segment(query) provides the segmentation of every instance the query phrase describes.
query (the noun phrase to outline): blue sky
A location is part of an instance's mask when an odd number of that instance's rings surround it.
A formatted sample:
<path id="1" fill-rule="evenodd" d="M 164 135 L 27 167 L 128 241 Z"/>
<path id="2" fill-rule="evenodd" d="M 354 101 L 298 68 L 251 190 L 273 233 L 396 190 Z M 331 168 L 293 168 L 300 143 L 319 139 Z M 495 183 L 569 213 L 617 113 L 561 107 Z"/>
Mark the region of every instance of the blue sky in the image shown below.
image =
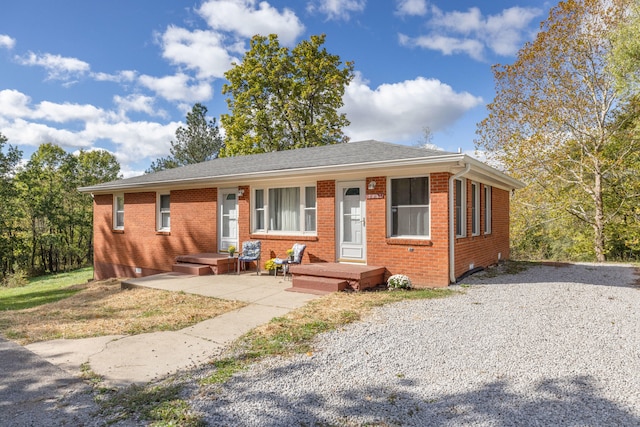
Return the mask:
<path id="1" fill-rule="evenodd" d="M 242 58 L 252 35 L 276 33 L 282 45 L 292 46 L 311 35 L 325 33 L 327 51 L 355 64 L 356 77 L 345 92 L 343 110 L 352 124 L 344 132 L 353 140 L 374 139 L 411 145 L 423 140 L 423 128 L 431 128 L 434 144 L 448 151 L 473 151 L 476 125 L 486 114 L 485 105 L 494 98 L 494 82 L 490 67 L 496 63 L 512 63 L 519 48 L 533 37 L 554 3 L 530 0 L 433 0 L 306 0 L 288 1 L 216 0 L 185 2 L 173 0 L 58 0 L 24 0 L 6 2 L 0 15 L 0 132 L 28 156 L 42 143 L 53 142 L 72 152 L 100 148 L 112 152 L 121 164 L 125 177 L 142 173 L 155 158 L 167 155 L 176 131 L 195 102 L 204 104 L 212 118 L 228 111 L 221 91 L 225 71 Z"/>

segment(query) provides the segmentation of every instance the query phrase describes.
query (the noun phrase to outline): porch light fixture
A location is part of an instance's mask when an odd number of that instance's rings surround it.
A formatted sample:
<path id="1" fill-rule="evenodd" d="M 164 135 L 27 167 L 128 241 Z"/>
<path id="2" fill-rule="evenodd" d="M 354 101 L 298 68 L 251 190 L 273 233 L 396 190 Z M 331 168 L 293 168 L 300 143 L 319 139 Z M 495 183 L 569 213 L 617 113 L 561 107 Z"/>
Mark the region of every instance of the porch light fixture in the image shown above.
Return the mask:
<path id="1" fill-rule="evenodd" d="M 374 190 L 376 188 L 377 182 L 375 181 L 370 181 L 368 185 L 368 189 L 370 190 Z"/>
<path id="2" fill-rule="evenodd" d="M 243 196 L 244 194 L 244 189 L 240 189 L 237 194 L 239 195 L 237 196 Z"/>

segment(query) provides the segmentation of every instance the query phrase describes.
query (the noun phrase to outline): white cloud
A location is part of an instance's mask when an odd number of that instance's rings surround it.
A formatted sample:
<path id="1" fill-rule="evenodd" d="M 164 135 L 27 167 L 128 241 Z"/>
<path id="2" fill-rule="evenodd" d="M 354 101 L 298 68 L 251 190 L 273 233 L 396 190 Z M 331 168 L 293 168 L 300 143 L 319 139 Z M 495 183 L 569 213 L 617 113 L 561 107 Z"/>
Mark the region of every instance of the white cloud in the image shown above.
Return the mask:
<path id="1" fill-rule="evenodd" d="M 138 72 L 131 70 L 118 71 L 118 72 L 114 74 L 110 74 L 102 72 L 92 73 L 91 76 L 97 81 L 105 81 L 119 83 L 123 83 L 132 82 L 136 79 Z"/>
<path id="2" fill-rule="evenodd" d="M 464 12 L 460 11 L 445 12 L 432 5 L 431 10 L 432 17 L 428 22 L 429 34 L 415 37 L 400 34 L 399 38 L 401 45 L 421 47 L 439 51 L 446 55 L 464 53 L 477 60 L 484 60 L 486 48 L 499 56 L 510 56 L 515 54 L 532 32 L 530 28 L 531 21 L 542 14 L 542 9 L 515 7 L 509 8 L 496 15 L 483 16 L 479 8 L 474 7 Z"/>
<path id="3" fill-rule="evenodd" d="M 31 122 L 21 119 L 17 119 L 3 125 L 3 134 L 11 141 L 12 145 L 38 146 L 45 143 L 53 143 L 61 146 L 71 148 L 85 148 L 91 146 L 91 142 L 82 138 L 75 132 L 65 129 L 59 129 L 40 123 Z"/>
<path id="4" fill-rule="evenodd" d="M 106 115 L 105 111 L 92 105 L 84 104 L 85 105 L 78 104 L 66 103 L 60 104 L 47 101 L 42 101 L 30 117 L 37 119 L 45 120 L 58 123 L 62 123 L 74 121 L 80 121 L 85 122 L 104 118 Z"/>
<path id="5" fill-rule="evenodd" d="M 238 59 L 230 55 L 224 45 L 224 37 L 221 33 L 199 30 L 191 31 L 170 25 L 161 37 L 163 52 L 163 57 L 169 60 L 174 64 L 183 65 L 187 68 L 196 70 L 199 78 L 223 77 L 225 72 L 230 68 L 233 61 L 238 62 Z"/>
<path id="6" fill-rule="evenodd" d="M 427 11 L 427 0 L 397 0 L 397 5 L 396 14 L 403 16 L 405 15 L 412 16 L 422 16 L 426 15 Z"/>
<path id="7" fill-rule="evenodd" d="M 153 159 L 165 155 L 169 152 L 170 142 L 175 136 L 175 130 L 182 124 L 178 122 L 171 122 L 167 124 L 146 121 L 109 123 L 103 121 L 86 123 L 86 129 L 80 133 L 92 142 L 99 139 L 110 139 L 118 148 L 112 151 L 121 164 L 136 163 L 143 159 Z"/>
<path id="8" fill-rule="evenodd" d="M 350 18 L 350 14 L 354 12 L 362 12 L 366 5 L 366 0 L 314 0 L 308 3 L 307 10 L 312 13 L 319 12 L 327 15 L 327 19 L 340 19 L 347 20 Z"/>
<path id="9" fill-rule="evenodd" d="M 3 34 L 0 34 L 0 48 L 12 49 L 15 46 L 16 40 L 7 35 Z"/>
<path id="10" fill-rule="evenodd" d="M 74 77 L 82 75 L 90 70 L 89 64 L 76 58 L 64 57 L 47 53 L 43 55 L 37 55 L 30 51 L 28 54 L 22 57 L 17 56 L 16 60 L 23 65 L 32 66 L 40 66 L 46 69 L 48 73 L 48 79 L 53 80 L 69 80 Z"/>
<path id="11" fill-rule="evenodd" d="M 146 113 L 150 116 L 156 116 L 164 118 L 168 118 L 168 113 L 161 109 L 156 109 L 154 106 L 155 102 L 155 98 L 139 94 L 131 94 L 123 98 L 116 94 L 113 99 L 117 106 L 121 116 L 126 118 L 126 113 L 130 111 Z"/>
<path id="12" fill-rule="evenodd" d="M 399 34 L 400 45 L 420 47 L 439 51 L 445 55 L 464 53 L 477 60 L 483 60 L 484 45 L 480 41 L 472 39 L 464 39 L 439 35 L 435 34 L 427 36 L 420 36 L 415 38 L 411 38 L 403 34 Z"/>
<path id="13" fill-rule="evenodd" d="M 211 98 L 213 94 L 212 85 L 207 81 L 201 81 L 191 85 L 192 79 L 184 73 L 179 73 L 173 76 L 155 77 L 144 75 L 140 76 L 138 80 L 141 85 L 155 92 L 160 96 L 170 101 L 197 102 L 205 101 Z"/>
<path id="14" fill-rule="evenodd" d="M 8 89 L 0 91 L 0 117 L 13 118 L 28 116 L 31 112 L 30 111 L 29 105 L 31 101 L 30 97 L 16 90 Z"/>
<path id="15" fill-rule="evenodd" d="M 467 111 L 481 104 L 483 100 L 466 92 L 457 93 L 448 85 L 434 79 L 419 78 L 392 84 L 383 84 L 373 90 L 358 72 L 345 93 L 343 110 L 352 124 L 344 131 L 353 140 L 369 139 L 373 138 L 399 142 L 413 140 L 420 136 L 426 125 L 435 133 L 451 125 Z"/>
<path id="16" fill-rule="evenodd" d="M 288 46 L 293 45 L 298 37 L 304 32 L 305 27 L 292 10 L 286 8 L 281 12 L 265 1 L 261 1 L 256 5 L 256 0 L 210 0 L 203 3 L 198 12 L 207 22 L 210 27 L 215 30 L 230 32 L 234 35 L 246 38 L 250 38 L 257 34 L 264 35 L 277 34 L 281 43 Z"/>

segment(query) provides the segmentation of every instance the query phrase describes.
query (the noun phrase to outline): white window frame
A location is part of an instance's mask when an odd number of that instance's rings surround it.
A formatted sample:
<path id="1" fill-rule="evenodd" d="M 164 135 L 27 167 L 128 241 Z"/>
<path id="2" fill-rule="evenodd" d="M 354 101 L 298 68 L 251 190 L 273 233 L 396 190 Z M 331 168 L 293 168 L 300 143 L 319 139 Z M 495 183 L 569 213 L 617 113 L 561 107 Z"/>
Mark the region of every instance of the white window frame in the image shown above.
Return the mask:
<path id="1" fill-rule="evenodd" d="M 124 230 L 124 193 L 117 193 L 113 195 L 113 230 Z M 122 213 L 122 224 L 118 224 L 118 214 Z M 117 204 L 119 199 L 122 200 L 122 205 L 121 207 Z"/>
<path id="2" fill-rule="evenodd" d="M 317 233 L 317 225 L 318 221 L 317 212 L 317 185 L 315 181 L 311 183 L 301 183 L 297 185 L 282 185 L 264 186 L 252 188 L 251 196 L 252 200 L 252 233 L 261 233 L 279 235 L 308 235 L 315 236 Z M 270 202 L 269 197 L 270 190 L 282 188 L 298 188 L 299 194 L 299 206 L 298 213 L 299 217 L 298 221 L 300 229 L 296 231 L 273 230 L 269 229 L 270 220 L 269 215 L 270 210 L 269 207 Z M 316 203 L 314 207 L 307 206 L 306 195 L 306 188 L 314 187 L 316 196 Z M 314 230 L 306 230 L 306 212 L 313 210 L 316 212 Z M 260 209 L 256 205 L 256 191 L 262 191 L 264 204 Z M 263 220 L 264 228 L 261 229 L 255 228 L 258 221 L 258 215 L 263 215 Z"/>
<path id="3" fill-rule="evenodd" d="M 156 209 L 157 213 L 157 231 L 166 232 L 170 231 L 171 219 L 171 199 L 170 192 L 158 192 L 157 195 Z M 164 196 L 169 196 L 169 209 L 163 211 L 161 207 L 161 201 Z M 162 221 L 164 213 L 168 213 L 169 217 L 169 227 L 162 227 L 163 221 Z"/>
<path id="4" fill-rule="evenodd" d="M 471 186 L 472 198 L 471 202 L 472 216 L 472 223 L 471 228 L 472 232 L 472 236 L 476 236 L 480 235 L 480 209 L 481 205 L 480 200 L 480 183 L 471 181 Z"/>
<path id="5" fill-rule="evenodd" d="M 484 234 L 486 235 L 491 234 L 492 230 L 492 187 L 484 185 L 485 206 L 485 210 L 484 221 L 485 219 L 484 228 Z"/>
<path id="6" fill-rule="evenodd" d="M 405 239 L 428 240 L 431 238 L 432 212 L 430 203 L 431 201 L 431 180 L 430 175 L 416 175 L 411 176 L 399 176 L 389 177 L 387 180 L 387 213 L 388 211 L 387 220 L 388 237 L 392 238 Z M 393 196 L 392 191 L 393 187 L 392 182 L 393 180 L 408 179 L 412 178 L 427 178 L 428 198 L 428 204 L 424 205 L 401 205 L 397 207 L 411 206 L 416 207 L 426 207 L 428 211 L 428 229 L 426 235 L 407 235 L 403 234 L 395 235 L 393 233 L 393 211 L 394 207 L 392 203 Z"/>
<path id="7" fill-rule="evenodd" d="M 466 197 L 466 178 L 459 178 L 455 179 L 454 192 L 455 192 L 454 199 L 455 219 L 456 237 L 461 238 L 466 237 L 467 229 Z M 458 194 L 460 197 L 460 209 L 458 209 Z M 458 183 L 460 183 L 460 192 L 457 191 Z"/>

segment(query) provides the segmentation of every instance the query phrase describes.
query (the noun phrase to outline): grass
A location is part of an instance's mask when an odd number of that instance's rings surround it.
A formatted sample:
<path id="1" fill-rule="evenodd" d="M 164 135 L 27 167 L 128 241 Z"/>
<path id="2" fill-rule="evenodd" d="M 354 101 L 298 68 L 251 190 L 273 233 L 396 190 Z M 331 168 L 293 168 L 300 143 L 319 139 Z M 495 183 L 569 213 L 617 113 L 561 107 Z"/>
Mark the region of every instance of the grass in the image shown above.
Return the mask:
<path id="1" fill-rule="evenodd" d="M 150 289 L 121 289 L 120 281 L 114 279 L 96 282 L 84 283 L 69 286 L 69 281 L 74 281 L 73 275 L 61 284 L 51 285 L 48 281 L 42 279 L 23 288 L 3 289 L 0 293 L 0 306 L 9 307 L 0 312 L 0 334 L 23 345 L 35 342 L 64 338 L 70 339 L 112 335 L 129 335 L 168 330 L 177 330 L 241 307 L 247 304 L 240 302 L 223 300 L 196 295 Z M 43 298 L 43 294 L 54 293 L 55 297 Z M 21 291 L 20 295 L 14 294 L 17 290 Z"/>
<path id="2" fill-rule="evenodd" d="M 116 393 L 104 393 L 99 400 L 101 407 L 100 415 L 107 424 L 111 424 L 133 418 L 144 420 L 151 423 L 144 425 L 161 426 L 200 427 L 205 425 L 199 415 L 193 413 L 188 403 L 180 397 L 182 386 L 178 384 L 171 384 L 167 385 L 143 386 L 134 385 Z"/>
<path id="3" fill-rule="evenodd" d="M 29 280 L 29 284 L 23 287 L 9 288 L 0 287 L 0 311 L 13 310 L 21 310 L 61 300 L 70 297 L 81 290 L 70 286 L 81 283 L 85 283 L 93 277 L 93 268 L 89 267 L 65 273 L 37 277 Z"/>

